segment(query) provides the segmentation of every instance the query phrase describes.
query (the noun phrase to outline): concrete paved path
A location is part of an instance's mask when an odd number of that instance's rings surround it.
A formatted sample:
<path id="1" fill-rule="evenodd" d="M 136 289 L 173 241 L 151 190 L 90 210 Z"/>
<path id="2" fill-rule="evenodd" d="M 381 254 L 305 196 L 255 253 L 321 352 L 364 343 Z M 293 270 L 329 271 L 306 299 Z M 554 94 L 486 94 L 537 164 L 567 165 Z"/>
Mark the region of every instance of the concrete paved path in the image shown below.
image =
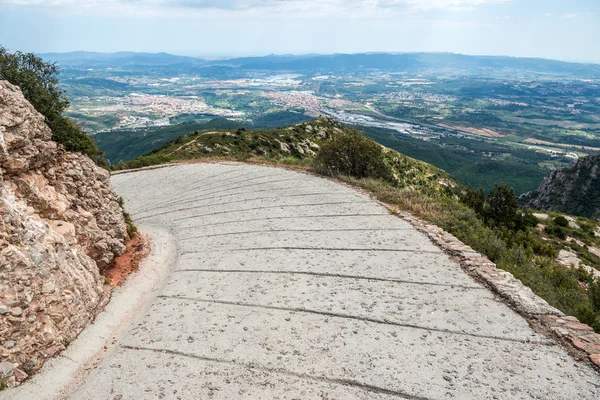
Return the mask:
<path id="1" fill-rule="evenodd" d="M 170 229 L 178 245 L 178 258 L 165 285 L 118 343 L 115 350 L 71 398 L 78 399 L 418 399 L 600 399 L 600 378 L 590 367 L 575 362 L 565 351 L 530 330 L 528 323 L 487 290 L 475 282 L 426 237 L 370 199 L 350 189 L 318 177 L 268 167 L 228 164 L 197 164 L 118 175 L 112 181 L 123 198 L 137 224 Z"/>

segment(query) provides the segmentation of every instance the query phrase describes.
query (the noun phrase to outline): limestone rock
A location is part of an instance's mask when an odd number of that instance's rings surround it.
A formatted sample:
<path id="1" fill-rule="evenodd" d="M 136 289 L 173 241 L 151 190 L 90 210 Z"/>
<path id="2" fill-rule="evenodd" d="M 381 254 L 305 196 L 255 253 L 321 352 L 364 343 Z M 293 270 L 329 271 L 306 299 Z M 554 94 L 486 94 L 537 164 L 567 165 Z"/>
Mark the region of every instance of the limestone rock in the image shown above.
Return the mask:
<path id="1" fill-rule="evenodd" d="M 111 263 L 114 257 L 123 253 L 126 228 L 118 199 L 111 187 L 108 172 L 98 167 L 87 156 L 68 152 L 51 140 L 52 133 L 44 122 L 44 118 L 25 99 L 18 88 L 4 81 L 0 81 L 0 342 L 3 346 L 0 356 L 0 373 L 10 365 L 11 379 L 18 383 L 40 367 L 44 361 L 61 350 L 78 335 L 94 317 L 104 295 L 103 280 L 100 271 Z"/>
<path id="2" fill-rule="evenodd" d="M 598 183 L 600 179 L 600 155 L 590 155 L 574 162 L 568 167 L 554 171 L 548 176 L 544 180 L 537 190 L 524 194 L 520 198 L 521 204 L 530 208 L 542 210 L 559 211 L 567 214 L 578 215 L 594 219 L 600 222 L 600 204 L 598 200 L 600 193 Z M 577 226 L 576 220 L 569 220 L 571 227 Z"/>

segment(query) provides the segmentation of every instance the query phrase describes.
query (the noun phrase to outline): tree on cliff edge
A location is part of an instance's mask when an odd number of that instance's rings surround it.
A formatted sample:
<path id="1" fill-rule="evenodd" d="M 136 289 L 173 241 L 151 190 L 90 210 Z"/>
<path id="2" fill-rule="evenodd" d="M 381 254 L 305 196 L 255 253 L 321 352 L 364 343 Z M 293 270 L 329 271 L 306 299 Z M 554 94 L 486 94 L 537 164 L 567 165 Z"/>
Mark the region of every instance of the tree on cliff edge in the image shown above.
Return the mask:
<path id="1" fill-rule="evenodd" d="M 91 137 L 76 123 L 62 114 L 68 108 L 69 102 L 60 88 L 58 79 L 59 67 L 54 63 L 47 63 L 32 53 L 24 53 L 20 52 L 10 53 L 4 47 L 0 46 L 0 79 L 6 80 L 15 85 L 19 86 L 24 96 L 35 108 L 39 112 L 44 115 L 46 124 L 51 128 L 53 134 L 52 139 L 57 142 L 63 144 L 67 150 L 82 153 L 88 156 L 99 165 L 106 165 L 106 161 Z"/>

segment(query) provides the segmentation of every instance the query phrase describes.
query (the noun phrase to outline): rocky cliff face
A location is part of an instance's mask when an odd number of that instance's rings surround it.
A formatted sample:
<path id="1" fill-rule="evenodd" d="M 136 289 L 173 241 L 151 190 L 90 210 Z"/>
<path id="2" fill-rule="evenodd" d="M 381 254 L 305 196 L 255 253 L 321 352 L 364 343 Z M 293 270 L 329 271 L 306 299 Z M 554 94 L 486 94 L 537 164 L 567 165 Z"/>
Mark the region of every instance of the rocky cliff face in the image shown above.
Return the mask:
<path id="1" fill-rule="evenodd" d="M 600 221 L 600 155 L 593 155 L 581 159 L 566 168 L 552 172 L 544 181 L 536 191 L 527 193 L 521 196 L 520 202 L 527 207 L 544 210 L 559 211 L 569 214 L 583 216 Z"/>
<path id="2" fill-rule="evenodd" d="M 9 385 L 22 380 L 41 366 L 46 359 L 63 349 L 93 318 L 104 297 L 103 279 L 99 272 L 111 263 L 114 257 L 123 253 L 126 228 L 121 207 L 109 181 L 109 174 L 83 155 L 68 152 L 51 140 L 51 131 L 44 123 L 43 117 L 25 99 L 18 88 L 4 81 L 0 81 L 0 375 Z"/>

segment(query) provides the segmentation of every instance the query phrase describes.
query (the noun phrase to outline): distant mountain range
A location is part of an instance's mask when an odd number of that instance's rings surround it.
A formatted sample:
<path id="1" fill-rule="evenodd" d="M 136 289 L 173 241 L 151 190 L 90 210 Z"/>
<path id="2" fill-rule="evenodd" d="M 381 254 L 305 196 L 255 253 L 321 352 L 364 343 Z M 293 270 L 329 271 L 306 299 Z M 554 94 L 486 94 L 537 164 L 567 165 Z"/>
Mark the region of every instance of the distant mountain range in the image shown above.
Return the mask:
<path id="1" fill-rule="evenodd" d="M 200 58 L 173 55 L 166 53 L 138 53 L 134 52 L 100 53 L 78 51 L 69 53 L 48 53 L 39 55 L 46 60 L 56 62 L 65 67 L 93 67 L 158 66 L 205 67 L 224 67 L 249 70 L 256 70 L 302 72 L 333 72 L 337 71 L 354 72 L 373 70 L 417 72 L 422 71 L 454 71 L 464 73 L 483 73 L 487 72 L 502 73 L 521 72 L 589 77 L 600 77 L 600 64 L 585 64 L 535 58 L 523 58 L 500 56 L 475 56 L 447 53 L 376 53 L 313 55 L 272 55 L 261 57 L 248 57 L 223 60 L 208 60 Z"/>
<path id="2" fill-rule="evenodd" d="M 190 65 L 207 65 L 206 60 L 185 56 L 181 56 L 165 53 L 115 52 L 117 53 L 106 53 L 79 51 L 64 53 L 43 53 L 38 55 L 47 61 L 56 62 L 65 67 L 83 67 L 100 66 L 113 67 L 130 66 L 183 64 Z"/>

